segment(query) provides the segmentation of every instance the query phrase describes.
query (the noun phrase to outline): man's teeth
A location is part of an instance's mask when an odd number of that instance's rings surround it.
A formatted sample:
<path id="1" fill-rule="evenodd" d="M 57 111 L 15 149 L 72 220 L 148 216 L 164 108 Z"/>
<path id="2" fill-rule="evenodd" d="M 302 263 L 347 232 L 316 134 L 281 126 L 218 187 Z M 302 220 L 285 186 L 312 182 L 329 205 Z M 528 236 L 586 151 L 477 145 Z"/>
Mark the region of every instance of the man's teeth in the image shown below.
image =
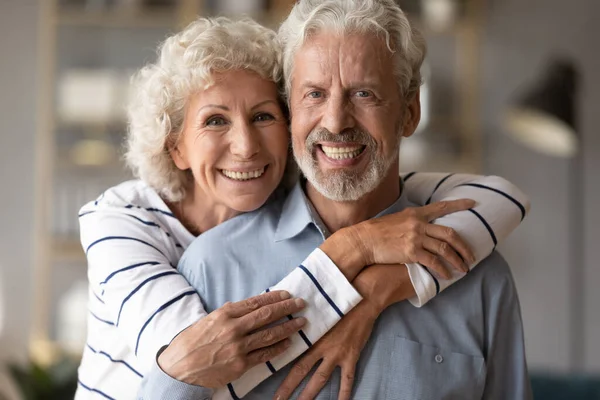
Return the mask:
<path id="1" fill-rule="evenodd" d="M 363 150 L 363 146 L 344 147 L 335 147 L 321 146 L 322 149 L 326 156 L 333 159 L 345 159 L 354 158 L 361 154 L 362 150 Z"/>
<path id="2" fill-rule="evenodd" d="M 247 172 L 240 172 L 234 171 L 222 170 L 222 173 L 227 177 L 234 180 L 244 181 L 258 178 L 263 175 L 264 171 L 265 171 L 265 167 L 262 167 L 264 168 L 258 170 Z"/>

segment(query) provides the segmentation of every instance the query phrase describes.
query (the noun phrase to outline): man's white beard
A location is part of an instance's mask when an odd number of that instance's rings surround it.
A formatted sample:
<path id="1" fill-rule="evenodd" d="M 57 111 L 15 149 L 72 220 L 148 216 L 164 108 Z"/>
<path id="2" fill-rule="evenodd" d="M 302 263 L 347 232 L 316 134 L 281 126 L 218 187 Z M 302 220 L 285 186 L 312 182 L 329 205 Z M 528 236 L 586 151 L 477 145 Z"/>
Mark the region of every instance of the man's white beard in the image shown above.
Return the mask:
<path id="1" fill-rule="evenodd" d="M 363 155 L 370 158 L 366 169 L 359 171 L 341 168 L 324 173 L 319 167 L 315 152 L 310 142 L 311 133 L 305 145 L 305 151 L 300 154 L 294 147 L 294 157 L 301 171 L 311 185 L 323 196 L 333 201 L 342 202 L 356 201 L 378 188 L 381 183 L 387 175 L 392 165 L 398 160 L 401 135 L 398 135 L 398 140 L 394 147 L 396 151 L 388 157 L 378 157 L 375 141 L 369 136 L 370 140 L 365 150 L 370 154 Z"/>

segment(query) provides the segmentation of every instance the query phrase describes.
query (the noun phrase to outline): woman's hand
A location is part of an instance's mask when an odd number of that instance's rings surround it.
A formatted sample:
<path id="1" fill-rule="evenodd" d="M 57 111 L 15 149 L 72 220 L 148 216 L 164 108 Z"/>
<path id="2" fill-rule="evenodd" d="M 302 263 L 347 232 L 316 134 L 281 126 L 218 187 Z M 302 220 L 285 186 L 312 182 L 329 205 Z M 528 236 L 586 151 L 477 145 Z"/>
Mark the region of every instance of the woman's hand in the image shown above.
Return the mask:
<path id="1" fill-rule="evenodd" d="M 161 354 L 158 359 L 159 365 L 163 371 L 175 379 L 189 384 L 211 388 L 223 387 L 228 383 L 237 379 L 253 366 L 263 363 L 284 352 L 291 343 L 288 338 L 302 327 L 307 321 L 303 318 L 297 318 L 266 329 L 260 329 L 302 309 L 305 305 L 303 299 L 290 299 L 290 293 L 283 291 L 274 291 L 234 303 L 227 303 L 181 332 Z"/>
<path id="2" fill-rule="evenodd" d="M 338 400 L 346 400 L 351 398 L 356 365 L 363 349 L 371 334 L 378 313 L 374 312 L 367 302 L 363 301 L 347 314 L 300 359 L 292 368 L 290 372 L 275 394 L 274 399 L 281 400 L 290 398 L 293 392 L 318 362 L 323 360 L 298 398 L 298 400 L 314 399 L 328 381 L 335 368 L 339 366 L 341 370 L 341 382 Z"/>
<path id="3" fill-rule="evenodd" d="M 337 232 L 320 247 L 332 260 L 351 281 L 364 267 L 374 264 L 395 264 L 420 263 L 439 274 L 443 279 L 449 279 L 450 275 L 442 260 L 461 272 L 468 272 L 469 268 L 467 264 L 475 261 L 473 253 L 469 247 L 452 228 L 430 223 L 431 221 L 451 213 L 470 209 L 476 204 L 473 200 L 464 199 L 460 200 L 438 202 L 423 207 L 409 208 L 397 213 L 365 221 Z"/>

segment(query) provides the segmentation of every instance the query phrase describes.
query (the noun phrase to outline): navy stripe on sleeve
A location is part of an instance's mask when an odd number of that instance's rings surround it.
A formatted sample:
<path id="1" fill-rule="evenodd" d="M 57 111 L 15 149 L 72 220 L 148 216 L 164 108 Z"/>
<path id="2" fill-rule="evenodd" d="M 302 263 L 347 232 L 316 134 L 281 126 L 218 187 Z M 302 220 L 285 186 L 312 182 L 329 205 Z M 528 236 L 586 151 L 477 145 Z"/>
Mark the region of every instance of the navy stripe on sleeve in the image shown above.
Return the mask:
<path id="1" fill-rule="evenodd" d="M 92 290 L 93 295 L 95 296 L 97 300 L 101 302 L 103 304 L 105 304 L 105 302 Z"/>
<path id="2" fill-rule="evenodd" d="M 235 392 L 233 387 L 231 383 L 228 383 L 227 386 L 228 389 L 232 398 L 235 400 L 240 400 L 240 399 Z"/>
<path id="3" fill-rule="evenodd" d="M 268 368 L 271 372 L 273 374 L 275 374 L 277 371 L 273 366 L 270 361 L 266 361 L 266 364 Z"/>
<path id="4" fill-rule="evenodd" d="M 122 360 L 114 359 L 107 353 L 103 351 L 98 351 L 93 348 L 88 344 L 86 344 L 87 348 L 89 348 L 93 353 L 97 354 L 102 355 L 108 358 L 111 362 L 123 364 L 125 366 L 141 378 L 143 378 L 143 375 L 136 370 L 130 365 L 126 362 Z"/>
<path id="5" fill-rule="evenodd" d="M 327 301 L 340 317 L 341 318 L 345 317 L 344 316 L 344 315 L 334 302 L 325 291 L 313 275 L 307 268 L 300 264 L 299 268 L 303 270 L 312 281 L 319 291 Z"/>
<path id="6" fill-rule="evenodd" d="M 433 191 L 430 196 L 426 202 L 426 205 L 430 204 L 432 200 L 432 198 L 439 187 L 448 179 L 455 174 L 450 174 L 441 179 L 435 187 Z"/>
<path id="7" fill-rule="evenodd" d="M 78 384 L 85 389 L 91 392 L 96 393 L 105 398 L 111 400 L 115 400 L 114 398 L 109 396 L 105 393 L 97 389 L 92 388 L 84 384 L 78 379 Z"/>
<path id="8" fill-rule="evenodd" d="M 404 183 L 405 182 L 407 181 L 418 172 L 414 171 L 409 173 L 403 178 Z"/>
<path id="9" fill-rule="evenodd" d="M 158 262 L 151 261 L 147 262 L 144 262 L 131 265 L 118 270 L 108 275 L 106 279 L 102 282 L 101 281 L 100 285 L 105 284 L 112 278 L 117 274 L 129 270 L 139 267 L 147 265 L 156 265 L 160 263 Z"/>
<path id="10" fill-rule="evenodd" d="M 96 200 L 94 204 L 96 206 L 97 206 L 99 201 L 100 201 L 104 198 L 105 194 L 105 192 L 103 192 Z"/>
<path id="11" fill-rule="evenodd" d="M 468 210 L 475 215 L 483 224 L 486 228 L 490 235 L 494 244 L 494 249 L 497 245 L 497 240 L 494 232 L 490 225 L 487 222 L 479 213 L 472 209 Z"/>
<path id="12" fill-rule="evenodd" d="M 130 209 L 135 208 L 139 209 L 143 209 L 150 212 L 155 212 L 174 218 L 176 218 L 174 214 L 170 212 L 162 210 L 155 208 L 147 208 L 131 204 L 129 204 L 124 208 Z"/>
<path id="13" fill-rule="evenodd" d="M 126 302 L 136 293 L 144 286 L 148 283 L 159 278 L 171 275 L 175 275 L 179 274 L 175 271 L 168 271 L 166 272 L 160 273 L 152 276 L 148 278 L 142 282 L 129 294 L 124 298 L 120 307 L 116 323 L 116 326 L 118 326 L 120 321 L 120 317 L 123 308 Z"/>
<path id="14" fill-rule="evenodd" d="M 114 322 L 113 322 L 106 320 L 103 319 L 94 314 L 93 312 L 89 311 L 92 316 L 99 321 L 104 323 L 108 325 L 114 326 L 115 325 Z"/>
<path id="15" fill-rule="evenodd" d="M 522 215 L 521 220 L 521 221 L 525 218 L 526 214 L 526 210 L 524 206 L 517 200 L 515 198 L 504 192 L 495 188 L 490 187 L 485 185 L 473 183 L 466 183 L 457 186 L 467 186 L 479 188 L 489 190 L 497 193 L 503 196 L 515 204 L 520 210 Z"/>
<path id="16" fill-rule="evenodd" d="M 153 245 L 140 239 L 132 237 L 126 236 L 109 236 L 102 238 L 95 241 L 90 244 L 85 251 L 86 255 L 92 247 L 99 243 L 110 240 L 127 240 L 136 241 L 143 244 L 148 246 L 156 250 L 157 251 L 166 258 L 168 258 L 162 251 Z"/>
<path id="17" fill-rule="evenodd" d="M 84 212 L 80 214 L 78 214 L 79 219 L 80 218 L 86 215 L 91 214 L 97 212 L 95 211 L 86 211 L 88 212 Z"/>
<path id="18" fill-rule="evenodd" d="M 305 343 L 309 348 L 312 347 L 312 343 L 311 342 L 306 335 L 302 330 L 299 330 L 298 333 L 301 337 Z M 289 320 L 293 320 L 295 318 L 291 315 L 287 315 L 287 317 Z"/>
<path id="19" fill-rule="evenodd" d="M 436 288 L 436 295 L 438 295 L 440 291 L 440 287 L 439 282 L 435 276 L 433 274 L 428 268 L 424 266 L 424 268 L 429 274 L 432 278 L 435 284 Z"/>
<path id="20" fill-rule="evenodd" d="M 141 329 L 138 335 L 136 342 L 135 350 L 134 354 L 137 356 L 138 349 L 141 336 L 143 332 L 148 325 L 155 316 L 159 313 L 173 304 L 187 296 L 197 294 L 192 290 L 183 293 L 180 295 L 170 300 L 157 309 L 144 324 Z"/>

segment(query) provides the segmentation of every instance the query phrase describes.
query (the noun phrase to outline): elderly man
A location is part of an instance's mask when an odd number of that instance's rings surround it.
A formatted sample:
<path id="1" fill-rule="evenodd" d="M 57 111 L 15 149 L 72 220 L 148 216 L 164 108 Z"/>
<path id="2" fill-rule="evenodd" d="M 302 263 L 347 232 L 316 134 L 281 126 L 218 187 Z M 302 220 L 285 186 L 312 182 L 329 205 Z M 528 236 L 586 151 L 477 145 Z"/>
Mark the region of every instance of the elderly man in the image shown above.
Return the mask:
<path id="1" fill-rule="evenodd" d="M 201 235 L 190 247 L 179 267 L 204 300 L 207 310 L 215 310 L 227 301 L 246 298 L 263 290 L 294 269 L 325 237 L 349 225 L 402 210 L 410 206 L 398 177 L 398 156 L 401 139 L 413 133 L 420 119 L 419 71 L 424 55 L 424 45 L 393 0 L 304 0 L 298 3 L 280 30 L 284 51 L 284 69 L 288 99 L 292 118 L 291 126 L 294 155 L 305 177 L 286 198 L 275 199 L 258 211 L 243 215 Z M 527 399 L 531 397 L 525 359 L 520 310 L 509 268 L 499 254 L 493 252 L 470 276 L 447 290 L 443 297 L 434 299 L 425 307 L 418 309 L 406 302 L 375 304 L 363 301 L 352 312 L 367 309 L 366 326 L 377 320 L 356 368 L 352 397 L 356 399 Z M 208 398 L 213 392 L 170 379 L 158 366 L 147 375 L 141 397 L 180 399 Z M 298 382 L 288 376 L 290 366 L 280 368 L 274 363 L 267 365 L 273 375 L 243 397 L 249 399 L 287 398 Z M 318 399 L 336 399 L 343 378 L 324 367 L 317 368 L 317 375 L 324 377 Z M 323 307 L 337 308 L 324 292 Z M 231 386 L 227 397 L 239 398 Z M 226 248 L 222 251 L 213 252 L 217 244 Z M 397 268 L 393 266 L 373 266 L 372 268 Z"/>

